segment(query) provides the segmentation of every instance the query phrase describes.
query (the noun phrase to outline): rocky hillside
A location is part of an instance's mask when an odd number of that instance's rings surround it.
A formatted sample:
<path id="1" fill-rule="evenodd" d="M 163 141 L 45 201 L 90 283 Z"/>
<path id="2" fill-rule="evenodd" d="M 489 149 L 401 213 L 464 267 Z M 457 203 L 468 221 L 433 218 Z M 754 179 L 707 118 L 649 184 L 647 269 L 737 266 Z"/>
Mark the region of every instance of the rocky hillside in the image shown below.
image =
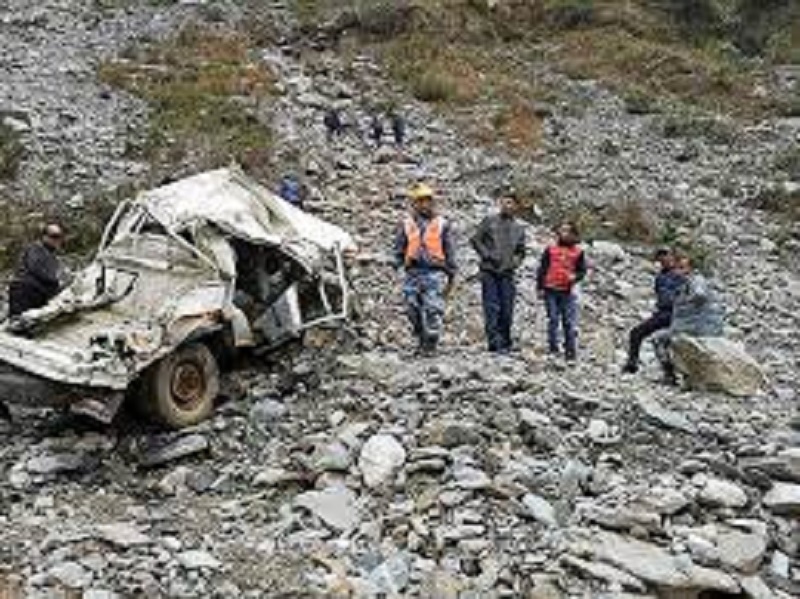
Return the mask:
<path id="1" fill-rule="evenodd" d="M 0 585 L 25 597 L 421 597 L 425 598 L 710 597 L 790 598 L 800 595 L 800 434 L 787 426 L 798 407 L 800 279 L 797 273 L 798 120 L 788 109 L 798 90 L 790 53 L 767 23 L 755 48 L 738 39 L 735 13 L 724 28 L 691 33 L 729 45 L 742 62 L 721 90 L 706 85 L 721 63 L 699 51 L 678 13 L 651 12 L 650 3 L 572 2 L 356 3 L 351 11 L 325 2 L 138 2 L 118 0 L 11 0 L 0 12 L 0 103 L 6 252 L 41 211 L 62 214 L 79 242 L 89 244 L 105 207 L 139 187 L 236 159 L 269 184 L 288 168 L 302 174 L 311 191 L 310 210 L 352 230 L 363 250 L 353 273 L 365 316 L 356 333 L 333 348 L 311 346 L 232 375 L 215 418 L 192 430 L 170 435 L 128 420 L 93 431 L 41 410 L 16 410 L 0 453 Z M 651 308 L 649 251 L 661 242 L 679 243 L 705 260 L 727 299 L 729 336 L 745 344 L 768 376 L 766 389 L 746 398 L 661 387 L 651 355 L 641 376 L 619 375 L 627 329 Z M 437 359 L 412 358 L 397 276 L 387 264 L 387 241 L 405 207 L 399 193 L 420 177 L 431 182 L 457 224 L 463 277 L 449 313 L 444 349 Z M 500 360 L 483 351 L 475 260 L 465 242 L 499 185 L 510 181 L 525 193 L 530 221 L 530 257 L 522 271 L 517 330 L 522 352 Z M 574 369 L 544 357 L 542 309 L 534 298 L 533 269 L 554 218 L 571 214 L 589 231 L 592 272 L 582 292 L 581 357 Z M 389 106 L 399 109 L 409 120 L 409 145 L 402 151 L 371 147 L 361 135 L 371 111 Z M 335 104 L 350 126 L 344 138 L 327 142 L 321 113 Z M 651 69 L 627 78 L 614 48 Z M 629 19 L 610 10 L 625 4 Z"/>

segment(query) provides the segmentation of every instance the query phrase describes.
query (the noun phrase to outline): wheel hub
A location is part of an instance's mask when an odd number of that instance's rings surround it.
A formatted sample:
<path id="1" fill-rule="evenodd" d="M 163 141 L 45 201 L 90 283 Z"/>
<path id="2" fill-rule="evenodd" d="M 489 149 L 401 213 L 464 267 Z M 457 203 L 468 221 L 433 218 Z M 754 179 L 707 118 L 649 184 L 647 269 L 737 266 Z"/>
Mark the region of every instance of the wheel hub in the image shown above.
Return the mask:
<path id="1" fill-rule="evenodd" d="M 172 380 L 171 390 L 176 403 L 182 407 L 188 408 L 200 401 L 204 395 L 205 389 L 205 382 L 202 370 L 196 364 L 190 363 L 182 363 L 175 368 Z"/>

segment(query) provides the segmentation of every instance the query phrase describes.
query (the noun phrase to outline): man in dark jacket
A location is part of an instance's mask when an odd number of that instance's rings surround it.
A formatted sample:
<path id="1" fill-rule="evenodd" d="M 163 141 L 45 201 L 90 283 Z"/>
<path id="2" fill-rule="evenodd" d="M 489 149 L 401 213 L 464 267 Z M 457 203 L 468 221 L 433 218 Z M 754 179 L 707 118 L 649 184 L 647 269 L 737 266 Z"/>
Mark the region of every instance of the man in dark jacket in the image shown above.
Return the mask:
<path id="1" fill-rule="evenodd" d="M 436 350 L 442 333 L 446 299 L 452 288 L 457 269 L 452 236 L 452 229 L 450 221 L 435 211 L 433 191 L 428 185 L 419 183 L 410 190 L 412 209 L 399 228 L 394 244 L 395 266 L 405 270 L 403 293 L 409 319 L 418 342 L 418 352 L 424 355 L 432 355 Z"/>
<path id="2" fill-rule="evenodd" d="M 56 254 L 63 245 L 63 232 L 60 226 L 56 224 L 49 224 L 43 228 L 42 239 L 30 245 L 24 250 L 9 288 L 9 317 L 17 316 L 29 310 L 42 307 L 50 301 L 60 290 L 59 276 L 61 267 Z"/>
<path id="3" fill-rule="evenodd" d="M 522 224 L 515 219 L 517 208 L 517 199 L 513 193 L 506 193 L 498 200 L 499 210 L 497 214 L 484 218 L 471 241 L 473 247 L 480 257 L 481 282 L 485 327 L 489 352 L 507 353 L 512 349 L 511 332 L 516 291 L 515 274 L 525 257 L 525 230 Z"/>
<path id="4" fill-rule="evenodd" d="M 565 222 L 556 229 L 557 241 L 545 249 L 542 255 L 537 275 L 537 290 L 539 295 L 545 302 L 548 324 L 548 351 L 555 356 L 560 350 L 559 329 L 563 329 L 565 358 L 569 362 L 574 362 L 577 357 L 577 325 L 578 309 L 576 287 L 585 277 L 587 270 L 585 255 L 579 244 L 579 231 L 575 223 Z"/>
<path id="5" fill-rule="evenodd" d="M 629 373 L 634 373 L 638 371 L 640 350 L 644 340 L 658 331 L 669 327 L 672 319 L 675 297 L 684 282 L 684 277 L 676 269 L 676 261 L 674 252 L 669 249 L 659 249 L 655 255 L 655 260 L 660 264 L 660 270 L 655 278 L 654 287 L 656 298 L 655 310 L 649 318 L 639 324 L 630 331 L 629 338 L 628 357 L 622 372 Z"/>

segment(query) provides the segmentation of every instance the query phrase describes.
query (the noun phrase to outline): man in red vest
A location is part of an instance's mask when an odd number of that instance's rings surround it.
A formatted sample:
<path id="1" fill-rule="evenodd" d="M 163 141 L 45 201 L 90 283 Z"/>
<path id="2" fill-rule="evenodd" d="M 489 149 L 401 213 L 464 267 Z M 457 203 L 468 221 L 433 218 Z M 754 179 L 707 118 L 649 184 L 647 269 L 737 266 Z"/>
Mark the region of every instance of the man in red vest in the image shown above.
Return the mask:
<path id="1" fill-rule="evenodd" d="M 559 329 L 563 327 L 564 341 L 564 353 L 567 361 L 574 362 L 577 356 L 577 299 L 574 287 L 586 276 L 586 262 L 584 253 L 579 244 L 579 232 L 575 223 L 563 223 L 556 230 L 557 242 L 547 247 L 542 255 L 537 275 L 537 289 L 539 296 L 545 300 L 548 323 L 548 347 L 551 354 L 560 354 Z"/>
<path id="2" fill-rule="evenodd" d="M 410 191 L 411 211 L 399 228 L 395 241 L 395 266 L 405 268 L 403 293 L 409 319 L 418 342 L 418 351 L 425 355 L 434 354 L 441 337 L 446 296 L 449 292 L 457 269 L 452 241 L 451 226 L 448 220 L 435 212 L 433 190 L 425 184 L 417 184 Z"/>

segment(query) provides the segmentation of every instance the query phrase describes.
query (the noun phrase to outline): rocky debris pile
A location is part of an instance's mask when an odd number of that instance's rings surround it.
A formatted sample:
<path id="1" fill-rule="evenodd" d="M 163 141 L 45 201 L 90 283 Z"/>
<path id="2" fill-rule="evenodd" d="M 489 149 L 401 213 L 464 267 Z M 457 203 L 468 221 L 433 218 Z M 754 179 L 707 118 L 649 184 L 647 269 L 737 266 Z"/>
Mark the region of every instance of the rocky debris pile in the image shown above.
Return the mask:
<path id="1" fill-rule="evenodd" d="M 719 420 L 701 406 L 704 395 L 671 390 L 646 399 L 649 383 L 630 379 L 594 388 L 591 363 L 570 371 L 519 356 L 500 359 L 473 350 L 454 349 L 436 360 L 398 360 L 394 353 L 302 357 L 295 368 L 324 363 L 318 386 L 281 396 L 262 379 L 254 396 L 224 404 L 214 418 L 195 430 L 173 435 L 73 433 L 36 442 L 23 431 L 3 450 L 11 466 L 6 472 L 3 562 L 13 564 L 31 597 L 47 596 L 48 589 L 59 587 L 150 596 L 280 596 L 312 589 L 308 596 L 550 597 L 699 595 L 713 591 L 748 597 L 791 597 L 797 590 L 800 437 L 731 404 L 727 420 Z M 663 405 L 681 403 L 681 422 Z"/>
<path id="2" fill-rule="evenodd" d="M 361 351 L 308 349 L 278 370 L 238 373 L 246 396 L 221 404 L 213 418 L 192 430 L 170 435 L 127 425 L 101 432 L 43 432 L 46 412 L 19 411 L 0 452 L 0 585 L 22 587 L 26 597 L 50 597 L 64 589 L 81 590 L 85 597 L 254 597 L 274 596 L 490 598 L 730 596 L 790 598 L 800 593 L 798 494 L 800 483 L 800 433 L 784 426 L 797 404 L 799 280 L 784 267 L 769 242 L 770 226 L 716 186 L 731 171 L 745 188 L 789 132 L 785 123 L 749 133 L 746 145 L 719 146 L 699 140 L 691 161 L 677 158 L 686 141 L 663 138 L 653 117 L 625 114 L 620 100 L 594 84 L 564 81 L 567 93 L 584 99 L 582 114 L 555 106 L 548 120 L 548 149 L 540 162 L 531 165 L 473 145 L 430 108 L 411 102 L 400 104 L 410 124 L 408 148 L 374 150 L 352 132 L 329 143 L 320 120 L 325 107 L 338 104 L 351 124 L 365 123 L 372 101 L 404 97 L 383 80 L 371 59 L 358 56 L 347 66 L 332 54 L 315 55 L 314 70 L 290 52 L 267 48 L 263 57 L 279 77 L 283 96 L 267 110 L 281 144 L 278 159 L 301 172 L 311 191 L 308 208 L 354 231 L 362 250 L 352 278 L 363 299 L 356 343 Z M 594 267 L 582 294 L 581 360 L 573 369 L 542 354 L 543 317 L 532 284 L 536 256 L 549 236 L 545 226 L 531 225 L 531 258 L 522 268 L 518 320 L 519 352 L 499 359 L 484 352 L 474 255 L 462 252 L 462 283 L 450 306 L 443 354 L 434 360 L 412 358 L 396 275 L 388 264 L 389 239 L 405 207 L 397 193 L 419 177 L 432 182 L 457 225 L 459 246 L 487 210 L 494 187 L 519 172 L 546 181 L 562 194 L 607 203 L 629 194 L 672 199 L 697 217 L 711 247 L 720 252 L 718 278 L 725 283 L 733 338 L 745 344 L 769 380 L 757 394 L 740 397 L 658 387 L 651 354 L 638 378 L 619 375 L 626 330 L 650 309 L 651 281 L 643 248 L 604 241 L 588 247 Z M 596 149 L 608 137 L 625 150 L 613 161 Z"/>

